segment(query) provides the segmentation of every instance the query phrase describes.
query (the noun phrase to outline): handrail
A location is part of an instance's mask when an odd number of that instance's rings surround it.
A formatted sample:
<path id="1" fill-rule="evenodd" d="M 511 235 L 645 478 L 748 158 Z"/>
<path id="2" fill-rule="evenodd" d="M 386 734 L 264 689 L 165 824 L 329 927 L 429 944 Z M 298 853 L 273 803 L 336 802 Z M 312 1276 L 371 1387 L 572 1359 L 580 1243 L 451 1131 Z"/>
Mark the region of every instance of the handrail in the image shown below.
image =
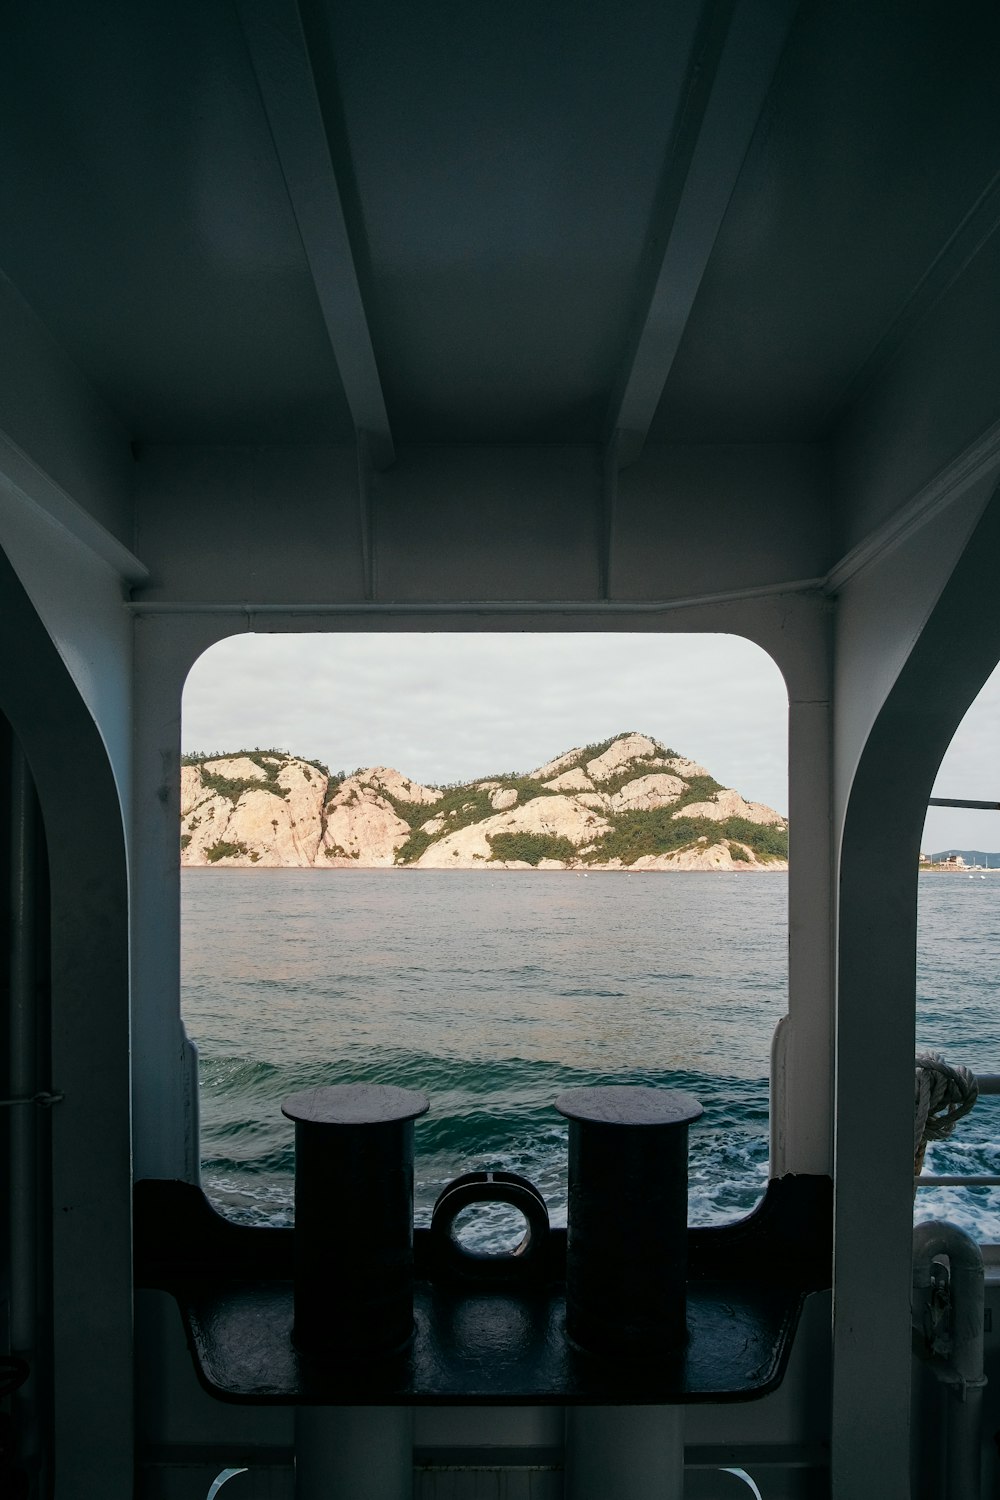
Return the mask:
<path id="1" fill-rule="evenodd" d="M 916 1179 L 916 1187 L 956 1186 L 967 1187 L 977 1187 L 1000 1186 L 1000 1175 L 922 1175 Z"/>
<path id="2" fill-rule="evenodd" d="M 928 799 L 928 806 L 939 807 L 965 808 L 979 810 L 989 810 L 1000 811 L 1000 802 L 961 799 L 939 798 L 933 798 Z"/>
<path id="3" fill-rule="evenodd" d="M 916 1187 L 958 1186 L 973 1187 L 1000 1186 L 1000 1175 L 928 1175 L 920 1175 L 916 1180 Z M 1000 1074 L 988 1075 L 976 1075 L 979 1095 L 1000 1095 Z"/>

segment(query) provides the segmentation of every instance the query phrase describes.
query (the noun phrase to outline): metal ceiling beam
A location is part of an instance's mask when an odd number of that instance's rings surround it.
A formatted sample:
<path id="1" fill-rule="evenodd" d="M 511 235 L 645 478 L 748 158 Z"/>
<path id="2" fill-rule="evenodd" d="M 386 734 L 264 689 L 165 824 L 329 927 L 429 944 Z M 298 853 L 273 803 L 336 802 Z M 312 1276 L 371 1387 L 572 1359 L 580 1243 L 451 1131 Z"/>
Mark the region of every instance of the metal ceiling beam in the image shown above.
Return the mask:
<path id="1" fill-rule="evenodd" d="M 374 467 L 382 470 L 394 462 L 394 446 L 373 347 L 306 37 L 296 0 L 237 0 L 237 8 L 279 161 L 356 431 L 367 436 L 367 449 Z"/>
<path id="2" fill-rule="evenodd" d="M 783 51 L 798 0 L 723 0 L 709 8 L 689 66 L 687 94 L 674 134 L 653 224 L 652 241 L 662 246 L 662 254 L 649 275 L 652 284 L 612 406 L 608 429 L 616 438 L 618 467 L 624 467 L 638 458 L 675 359 L 720 228 Z"/>
<path id="3" fill-rule="evenodd" d="M 149 569 L 110 531 L 97 520 L 86 507 L 78 502 L 41 466 L 0 429 L 0 504 L 9 509 L 11 519 L 15 520 L 18 507 L 43 517 L 62 532 L 72 537 L 113 570 L 128 585 L 140 586 L 149 582 Z"/>

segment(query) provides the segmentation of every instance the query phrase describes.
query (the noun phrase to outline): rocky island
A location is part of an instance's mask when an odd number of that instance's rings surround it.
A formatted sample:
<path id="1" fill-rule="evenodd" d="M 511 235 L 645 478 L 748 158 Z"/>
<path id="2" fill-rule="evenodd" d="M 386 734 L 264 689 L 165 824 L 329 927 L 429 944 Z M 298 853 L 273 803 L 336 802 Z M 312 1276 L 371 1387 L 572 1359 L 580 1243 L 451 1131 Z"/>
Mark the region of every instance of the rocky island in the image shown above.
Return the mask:
<path id="1" fill-rule="evenodd" d="M 384 765 L 333 776 L 325 766 L 279 751 L 249 750 L 226 755 L 185 755 L 181 775 L 181 862 L 183 866 L 345 868 L 627 870 L 787 870 L 787 822 L 778 812 L 720 785 L 704 768 L 648 736 L 630 732 L 596 745 L 572 749 L 528 773 L 501 773 L 454 787 L 425 786 Z"/>

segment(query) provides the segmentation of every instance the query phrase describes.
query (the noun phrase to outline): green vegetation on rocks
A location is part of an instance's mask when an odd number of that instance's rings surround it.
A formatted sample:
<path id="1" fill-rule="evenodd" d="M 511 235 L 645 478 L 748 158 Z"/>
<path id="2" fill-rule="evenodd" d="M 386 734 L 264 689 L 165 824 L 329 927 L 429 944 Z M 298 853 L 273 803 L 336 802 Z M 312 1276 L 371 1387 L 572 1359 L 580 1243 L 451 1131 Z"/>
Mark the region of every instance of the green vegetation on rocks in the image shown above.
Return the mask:
<path id="1" fill-rule="evenodd" d="M 749 847 L 759 861 L 788 860 L 788 829 L 782 824 L 757 824 L 734 816 L 721 825 L 727 837 L 732 838 Z"/>
<path id="2" fill-rule="evenodd" d="M 242 778 L 231 778 L 209 771 L 202 765 L 202 780 L 206 789 L 222 797 L 228 798 L 235 806 L 245 791 L 261 791 L 271 793 L 286 800 L 289 792 L 274 780 L 262 781 L 252 777 Z"/>
<path id="3" fill-rule="evenodd" d="M 270 748 L 185 755 L 184 765 L 198 768 L 198 777 L 187 776 L 181 838 L 182 859 L 185 864 L 338 864 L 364 868 L 417 865 L 449 869 L 553 863 L 579 868 L 622 867 L 699 868 L 784 866 L 788 851 L 787 825 L 773 810 L 746 801 L 682 755 L 650 737 L 633 731 L 552 757 L 540 773 L 498 772 L 466 783 L 424 788 L 388 766 L 332 774 L 325 765 Z M 266 808 L 243 793 L 263 790 L 283 800 Z"/>
<path id="4" fill-rule="evenodd" d="M 254 863 L 258 862 L 260 857 L 259 853 L 253 851 L 242 841 L 232 842 L 220 840 L 205 849 L 206 860 L 210 863 L 216 863 L 223 859 L 229 859 L 239 857 L 248 857 Z"/>
<path id="5" fill-rule="evenodd" d="M 527 832 L 488 834 L 492 858 L 506 863 L 523 862 L 535 867 L 543 860 L 568 862 L 576 858 L 577 848 L 568 838 Z"/>
<path id="6" fill-rule="evenodd" d="M 632 866 L 640 857 L 683 852 L 692 849 L 700 842 L 711 845 L 728 843 L 733 858 L 749 863 L 744 847 L 738 855 L 732 848 L 733 843 L 748 847 L 760 862 L 787 858 L 787 832 L 782 825 L 761 825 L 736 817 L 718 821 L 700 817 L 673 817 L 676 807 L 669 807 L 627 812 L 614 818 L 612 830 L 599 838 L 582 858 L 588 864 L 605 864 L 617 859 L 623 866 Z"/>
<path id="7" fill-rule="evenodd" d="M 517 774 L 508 773 L 478 779 L 475 783 L 459 784 L 434 789 L 443 791 L 442 799 L 432 804 L 406 802 L 380 790 L 395 812 L 411 829 L 410 835 L 397 854 L 396 865 L 414 864 L 434 841 L 497 814 L 490 799 L 495 792 L 513 790 L 518 794 L 516 806 L 520 806 L 545 792 L 539 782 Z M 423 831 L 423 824 L 444 819 L 437 833 L 429 834 Z"/>
<path id="8" fill-rule="evenodd" d="M 332 781 L 337 781 L 322 762 L 292 756 L 285 750 L 274 748 L 264 749 L 256 747 L 228 752 L 193 752 L 182 755 L 181 765 L 200 767 L 203 783 L 207 790 L 225 798 L 235 805 L 246 791 L 266 791 L 287 801 L 289 790 L 278 783 L 278 776 L 283 766 L 293 759 L 302 764 L 308 780 L 312 771 L 327 779 L 327 797 L 332 796 L 329 786 Z M 263 772 L 263 779 L 252 777 L 228 777 L 206 768 L 210 763 L 247 758 Z"/>

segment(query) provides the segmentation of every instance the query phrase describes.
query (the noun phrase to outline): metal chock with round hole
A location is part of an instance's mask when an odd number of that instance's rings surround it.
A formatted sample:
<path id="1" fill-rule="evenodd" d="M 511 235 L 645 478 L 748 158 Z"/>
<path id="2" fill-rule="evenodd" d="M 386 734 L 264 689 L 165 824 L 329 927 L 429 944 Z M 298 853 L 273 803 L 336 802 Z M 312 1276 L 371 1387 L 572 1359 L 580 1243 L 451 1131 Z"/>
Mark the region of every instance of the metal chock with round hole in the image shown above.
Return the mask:
<path id="1" fill-rule="evenodd" d="M 469 1280 L 491 1283 L 529 1282 L 544 1273 L 549 1237 L 549 1219 L 546 1203 L 536 1186 L 523 1176 L 497 1169 L 471 1172 L 456 1178 L 443 1189 L 434 1205 L 430 1229 L 434 1259 L 441 1270 Z M 510 1251 L 478 1252 L 463 1246 L 455 1231 L 456 1220 L 464 1209 L 478 1203 L 506 1203 L 517 1209 L 525 1219 L 525 1233 L 516 1247 Z"/>
<path id="2" fill-rule="evenodd" d="M 604 1086 L 567 1091 L 554 1104 L 569 1121 L 569 1164 L 566 1279 L 566 1326 L 569 1337 L 583 1349 L 606 1356 L 642 1359 L 685 1344 L 686 1336 L 687 1204 L 687 1127 L 703 1113 L 698 1101 L 683 1092 L 632 1086 Z"/>
<path id="3" fill-rule="evenodd" d="M 281 1112 L 295 1122 L 294 1344 L 303 1353 L 316 1356 L 380 1357 L 405 1348 L 413 1333 L 413 1121 L 430 1106 L 423 1093 L 386 1085 L 344 1084 L 307 1090 L 284 1099 Z"/>

